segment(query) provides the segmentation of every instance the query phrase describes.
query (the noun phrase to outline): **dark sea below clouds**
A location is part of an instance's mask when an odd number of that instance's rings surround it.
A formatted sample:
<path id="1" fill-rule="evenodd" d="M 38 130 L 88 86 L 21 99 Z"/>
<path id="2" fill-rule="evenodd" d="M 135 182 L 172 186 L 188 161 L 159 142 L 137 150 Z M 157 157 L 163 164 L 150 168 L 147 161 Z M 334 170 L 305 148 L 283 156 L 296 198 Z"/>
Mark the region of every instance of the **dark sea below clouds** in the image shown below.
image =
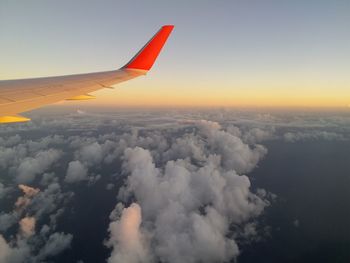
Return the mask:
<path id="1" fill-rule="evenodd" d="M 341 141 L 313 141 L 289 143 L 278 141 L 264 143 L 269 151 L 266 157 L 250 175 L 253 185 L 263 188 L 277 195 L 275 202 L 265 211 L 264 224 L 270 226 L 270 233 L 265 236 L 263 240 L 246 246 L 241 251 L 238 262 L 242 263 L 255 262 L 318 262 L 340 263 L 350 262 L 350 143 Z"/>

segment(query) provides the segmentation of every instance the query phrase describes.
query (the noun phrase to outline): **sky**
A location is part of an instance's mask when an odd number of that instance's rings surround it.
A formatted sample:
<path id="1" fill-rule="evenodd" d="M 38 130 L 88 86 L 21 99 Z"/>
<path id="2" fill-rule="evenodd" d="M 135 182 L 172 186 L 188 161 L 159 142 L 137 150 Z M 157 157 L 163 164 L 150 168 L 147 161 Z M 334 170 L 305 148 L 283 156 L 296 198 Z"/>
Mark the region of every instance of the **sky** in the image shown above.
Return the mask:
<path id="1" fill-rule="evenodd" d="M 30 1 L 1 0 L 0 5 L 0 50 L 1 54 L 0 79 L 27 78 L 113 70 L 125 64 L 163 24 L 175 24 L 175 29 L 149 75 L 119 85 L 116 90 L 104 90 L 96 92 L 97 99 L 83 104 L 94 106 L 143 106 L 160 107 L 177 106 L 194 107 L 198 106 L 251 107 L 331 107 L 344 108 L 350 106 L 350 75 L 348 71 L 350 67 L 350 1 L 337 1 L 309 0 L 282 1 L 278 0 L 222 1 L 195 0 L 191 1 L 87 1 L 83 0 L 69 1 L 36 0 Z M 63 103 L 72 106 L 72 101 Z"/>

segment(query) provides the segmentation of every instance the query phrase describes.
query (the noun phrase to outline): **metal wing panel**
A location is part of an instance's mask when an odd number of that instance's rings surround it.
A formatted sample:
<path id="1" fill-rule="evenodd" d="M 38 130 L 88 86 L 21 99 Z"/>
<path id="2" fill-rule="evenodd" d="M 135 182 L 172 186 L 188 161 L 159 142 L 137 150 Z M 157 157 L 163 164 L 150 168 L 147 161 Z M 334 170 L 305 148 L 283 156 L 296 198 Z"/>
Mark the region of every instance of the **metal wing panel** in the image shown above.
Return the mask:
<path id="1" fill-rule="evenodd" d="M 49 104 L 64 100 L 73 97 L 98 90 L 136 77 L 145 74 L 145 72 L 138 70 L 122 69 L 120 70 L 87 74 L 56 77 L 42 78 L 34 80 L 4 81 L 0 83 L 0 116 L 13 115 L 18 113 L 27 111 Z"/>

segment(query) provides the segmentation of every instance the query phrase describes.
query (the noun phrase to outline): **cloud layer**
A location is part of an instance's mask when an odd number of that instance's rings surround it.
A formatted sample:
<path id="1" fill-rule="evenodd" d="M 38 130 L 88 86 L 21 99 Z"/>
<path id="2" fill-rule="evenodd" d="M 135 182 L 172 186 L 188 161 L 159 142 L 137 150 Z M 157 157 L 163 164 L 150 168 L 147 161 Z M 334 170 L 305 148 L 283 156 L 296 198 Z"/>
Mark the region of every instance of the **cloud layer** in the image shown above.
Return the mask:
<path id="1" fill-rule="evenodd" d="M 118 204 L 116 209 L 112 214 L 120 215 L 110 225 L 110 238 L 108 244 L 114 248 L 108 262 L 120 262 L 115 255 L 121 254 L 125 257 L 131 257 L 139 253 L 130 249 L 125 249 L 123 244 L 128 243 L 128 237 L 135 236 L 135 243 L 148 249 L 147 263 L 152 259 L 167 262 L 225 262 L 239 255 L 239 247 L 235 237 L 244 234 L 239 232 L 243 225 L 257 217 L 269 203 L 265 196 L 259 196 L 251 192 L 249 177 L 240 174 L 252 170 L 258 162 L 266 153 L 266 149 L 261 146 L 250 147 L 239 138 L 222 129 L 218 123 L 203 121 L 198 121 L 194 132 L 186 133 L 173 141 L 168 150 L 155 156 L 160 160 L 158 168 L 150 150 L 139 147 L 126 148 L 124 152 L 124 170 L 128 175 L 125 187 L 120 190 L 119 197 L 124 202 Z M 142 209 L 142 225 L 140 229 L 141 215 L 130 230 L 128 224 L 123 228 L 127 212 L 136 209 L 139 213 Z M 136 237 L 135 233 L 146 233 L 149 238 L 142 242 Z M 131 199 L 137 202 L 125 209 L 119 209 Z M 132 262 L 146 262 L 138 258 Z M 119 231 L 112 231 L 117 224 Z M 129 235 L 120 235 L 123 231 Z M 118 242 L 112 241 L 118 238 Z"/>
<path id="2" fill-rule="evenodd" d="M 102 226 L 110 231 L 105 243 L 110 249 L 111 254 L 105 256 L 110 263 L 123 261 L 136 262 L 224 262 L 237 257 L 242 249 L 241 243 L 258 239 L 259 217 L 270 203 L 272 195 L 266 191 L 252 186 L 249 174 L 267 154 L 267 147 L 260 145 L 275 141 L 295 143 L 313 140 L 336 141 L 349 140 L 350 120 L 346 114 L 331 115 L 296 113 L 261 113 L 227 110 L 203 110 L 189 111 L 174 110 L 170 111 L 136 111 L 107 114 L 91 113 L 65 114 L 57 118 L 34 115 L 31 123 L 0 126 L 0 169 L 2 176 L 0 183 L 0 202 L 3 208 L 0 212 L 0 262 L 45 262 L 48 258 L 55 263 L 55 256 L 68 251 L 75 238 L 71 233 L 62 230 L 64 216 L 79 217 L 75 212 L 74 201 L 80 190 L 108 189 L 116 194 L 115 208 L 111 213 L 109 225 Z M 123 182 L 123 188 L 117 188 Z"/>

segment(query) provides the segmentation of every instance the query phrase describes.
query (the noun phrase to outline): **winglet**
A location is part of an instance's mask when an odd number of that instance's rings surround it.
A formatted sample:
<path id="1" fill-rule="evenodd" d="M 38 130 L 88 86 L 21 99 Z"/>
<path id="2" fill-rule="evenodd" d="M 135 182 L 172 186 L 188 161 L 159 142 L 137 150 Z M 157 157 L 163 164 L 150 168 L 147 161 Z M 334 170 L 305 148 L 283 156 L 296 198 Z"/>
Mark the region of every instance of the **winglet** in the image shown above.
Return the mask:
<path id="1" fill-rule="evenodd" d="M 161 28 L 143 48 L 122 68 L 131 69 L 146 70 L 146 71 L 150 70 L 159 54 L 161 50 L 173 29 L 175 27 L 172 25 L 166 25 Z"/>

